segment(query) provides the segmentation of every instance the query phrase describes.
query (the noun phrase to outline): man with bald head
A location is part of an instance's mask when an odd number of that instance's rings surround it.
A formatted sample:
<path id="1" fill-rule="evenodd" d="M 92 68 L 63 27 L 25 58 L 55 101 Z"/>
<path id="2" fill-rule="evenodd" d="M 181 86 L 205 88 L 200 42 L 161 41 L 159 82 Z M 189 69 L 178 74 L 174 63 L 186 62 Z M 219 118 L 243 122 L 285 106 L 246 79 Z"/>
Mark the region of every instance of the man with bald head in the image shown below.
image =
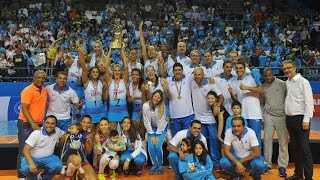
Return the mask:
<path id="1" fill-rule="evenodd" d="M 177 45 L 177 62 L 178 62 L 184 65 L 185 66 L 190 64 L 191 63 L 191 59 L 187 56 L 185 55 L 186 51 L 186 46 L 185 42 L 179 42 Z"/>
<path id="2" fill-rule="evenodd" d="M 194 71 L 194 79 L 191 83 L 192 99 L 195 117 L 194 119 L 201 121 L 202 125 L 201 133 L 209 140 L 210 144 L 209 151 L 215 167 L 220 167 L 219 162 L 221 157 L 220 152 L 220 146 L 219 141 L 217 137 L 217 122 L 213 115 L 211 108 L 207 102 L 207 95 L 210 90 L 216 92 L 219 97 L 218 104 L 219 105 L 223 104 L 224 99 L 218 87 L 214 84 L 210 84 L 208 79 L 204 78 L 204 70 L 201 68 L 196 68 Z"/>
<path id="3" fill-rule="evenodd" d="M 289 138 L 285 119 L 286 119 L 285 108 L 285 98 L 287 93 L 286 84 L 285 82 L 275 77 L 271 68 L 265 68 L 263 73 L 264 75 L 265 82 L 262 86 L 264 90 L 264 104 L 264 108 L 265 112 L 264 119 L 264 153 L 265 163 L 271 170 L 272 162 L 273 138 L 274 132 L 276 131 L 278 136 L 279 144 L 278 167 L 280 177 L 287 177 L 286 170 L 288 163 L 289 159 L 288 150 L 288 142 Z"/>

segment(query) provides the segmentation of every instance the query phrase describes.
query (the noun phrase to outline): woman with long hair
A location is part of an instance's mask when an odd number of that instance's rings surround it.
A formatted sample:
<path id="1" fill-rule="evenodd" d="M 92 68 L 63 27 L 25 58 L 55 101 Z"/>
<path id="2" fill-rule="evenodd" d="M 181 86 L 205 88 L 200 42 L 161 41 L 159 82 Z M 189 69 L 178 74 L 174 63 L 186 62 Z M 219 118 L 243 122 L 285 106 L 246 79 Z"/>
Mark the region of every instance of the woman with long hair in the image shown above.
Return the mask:
<path id="1" fill-rule="evenodd" d="M 79 63 L 82 69 L 82 75 L 81 77 L 83 85 L 84 91 L 85 100 L 84 103 L 85 107 L 84 112 L 86 114 L 90 114 L 92 121 L 93 124 L 97 124 L 100 120 L 102 117 L 106 117 L 107 116 L 106 112 L 106 104 L 104 103 L 108 96 L 106 88 L 106 81 L 102 81 L 98 78 L 100 78 L 100 72 L 98 68 L 97 67 L 93 67 L 89 69 L 87 67 L 85 63 L 85 54 L 81 48 L 78 49 L 79 57 Z"/>
<path id="2" fill-rule="evenodd" d="M 124 66 L 122 72 L 122 68 L 120 64 L 114 64 L 112 68 L 113 72 L 113 74 L 111 77 L 110 72 L 109 73 L 108 69 L 110 65 L 110 59 L 112 51 L 112 49 L 110 48 L 107 55 L 106 60 L 107 58 L 106 65 L 107 69 L 105 73 L 105 80 L 107 83 L 108 90 L 109 104 L 109 108 L 108 117 L 112 131 L 117 129 L 117 123 L 120 123 L 124 117 L 128 116 L 127 100 L 128 92 L 128 64 L 126 60 L 124 60 L 124 48 L 121 49 L 121 57 Z"/>
<path id="3" fill-rule="evenodd" d="M 143 82 L 141 70 L 137 68 L 133 68 L 135 69 L 132 69 L 131 76 L 132 81 L 129 84 L 129 95 L 128 102 L 132 103 L 132 113 L 131 117 L 133 122 L 134 122 L 137 129 L 140 134 L 140 135 L 144 140 L 145 129 L 143 125 L 142 123 L 141 125 L 142 117 L 142 104 L 143 106 L 142 97 L 142 86 Z"/>
<path id="4" fill-rule="evenodd" d="M 164 102 L 164 96 L 162 90 L 157 90 L 152 93 L 151 99 L 143 104 L 143 113 L 144 125 L 146 129 L 147 133 L 148 151 L 151 158 L 152 166 L 150 170 L 150 174 L 152 175 L 156 172 L 160 174 L 164 173 L 163 164 L 162 166 L 163 160 L 163 154 L 162 145 L 166 136 L 167 128 L 166 114 L 166 110 Z"/>
<path id="5" fill-rule="evenodd" d="M 143 166 L 146 162 L 147 156 L 146 151 L 143 146 L 143 142 L 141 137 L 139 133 L 137 133 L 137 131 L 132 120 L 128 117 L 124 117 L 122 121 L 121 126 L 122 130 L 121 134 L 126 144 L 126 150 L 122 153 L 120 157 L 120 161 L 123 166 L 123 169 L 125 173 L 125 176 L 127 176 L 129 171 L 129 165 L 134 163 L 135 167 L 136 175 L 141 177 L 142 173 Z"/>

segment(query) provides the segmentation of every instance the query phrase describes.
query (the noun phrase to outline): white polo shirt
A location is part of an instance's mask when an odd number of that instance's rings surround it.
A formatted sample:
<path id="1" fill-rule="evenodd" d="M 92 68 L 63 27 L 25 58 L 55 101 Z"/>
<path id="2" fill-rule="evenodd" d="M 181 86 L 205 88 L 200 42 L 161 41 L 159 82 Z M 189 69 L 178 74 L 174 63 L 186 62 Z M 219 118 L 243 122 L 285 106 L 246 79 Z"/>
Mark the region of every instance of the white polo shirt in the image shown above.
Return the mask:
<path id="1" fill-rule="evenodd" d="M 178 132 L 177 133 L 172 139 L 169 143 L 177 148 L 179 148 L 181 144 L 182 140 L 183 139 L 188 137 L 191 136 L 191 133 L 189 129 L 186 129 L 182 130 Z M 198 136 L 199 140 L 201 140 L 204 144 L 207 149 L 207 142 L 205 137 L 200 133 L 199 138 Z"/>
<path id="2" fill-rule="evenodd" d="M 176 57 L 177 61 L 177 62 L 181 63 L 184 67 L 190 65 L 192 61 L 191 60 L 188 56 L 178 56 Z"/>
<path id="3" fill-rule="evenodd" d="M 252 91 L 246 90 L 241 90 L 239 86 L 240 86 L 241 82 L 242 84 L 247 86 L 256 87 L 257 85 L 253 77 L 249 74 L 245 74 L 242 78 L 243 79 L 238 79 L 234 82 L 232 87 L 235 92 L 237 96 L 238 101 L 242 104 L 242 116 L 247 119 L 262 119 L 262 114 L 259 97 L 259 94 L 251 92 Z"/>
<path id="4" fill-rule="evenodd" d="M 192 99 L 194 110 L 195 115 L 194 119 L 199 120 L 201 123 L 206 124 L 216 123 L 216 121 L 213 115 L 211 108 L 207 102 L 207 95 L 210 90 L 215 91 L 218 96 L 222 94 L 221 93 L 219 89 L 215 84 L 213 85 L 209 84 L 208 80 L 204 78 L 202 85 L 200 86 L 193 80 L 191 83 Z"/>
<path id="5" fill-rule="evenodd" d="M 224 144 L 227 145 L 231 146 L 233 150 L 235 155 L 239 158 L 243 158 L 248 156 L 248 155 L 252 153 L 252 147 L 259 146 L 259 143 L 256 136 L 254 131 L 250 128 L 246 127 L 244 129 L 243 135 L 240 139 L 235 135 L 233 134 L 232 129 L 232 128 L 227 129 L 226 134 L 225 132 Z"/>
<path id="6" fill-rule="evenodd" d="M 66 133 L 57 127 L 55 128 L 55 132 L 52 134 L 48 135 L 44 128 L 42 126 L 41 130 L 37 130 L 33 131 L 25 142 L 32 147 L 33 147 L 30 152 L 31 156 L 34 158 L 42 158 L 47 157 L 53 154 L 54 153 L 55 145 L 59 142 L 59 138 Z"/>
<path id="7" fill-rule="evenodd" d="M 233 101 L 231 96 L 228 90 L 230 84 L 231 88 L 232 87 L 234 82 L 237 80 L 236 77 L 231 74 L 231 77 L 228 79 L 227 80 L 222 72 L 219 77 L 214 78 L 214 79 L 216 82 L 217 87 L 220 89 L 222 94 L 224 98 L 224 102 L 223 105 L 230 115 L 233 115 L 233 112 L 231 106 Z"/>
<path id="8" fill-rule="evenodd" d="M 70 119 L 70 116 L 71 104 L 75 104 L 79 101 L 78 97 L 76 93 L 71 87 L 67 86 L 65 88 L 63 91 L 59 92 L 56 84 L 51 84 L 46 87 L 46 88 L 48 92 L 48 103 L 47 114 L 45 115 L 52 115 L 56 116 L 58 120 L 69 119 Z"/>
<path id="9" fill-rule="evenodd" d="M 201 66 L 204 67 L 205 71 L 206 77 L 212 78 L 222 73 L 223 71 L 223 62 L 225 61 L 219 60 L 217 61 L 213 61 L 213 65 L 211 67 L 207 66 Z"/>
<path id="10" fill-rule="evenodd" d="M 191 81 L 193 80 L 193 76 L 186 76 L 184 74 L 182 80 L 178 81 L 174 81 L 174 77 L 168 77 L 167 80 L 169 88 L 169 90 L 171 94 L 171 99 L 169 99 L 170 117 L 171 118 L 181 118 L 189 116 L 193 114 L 193 110 L 191 96 Z M 180 91 L 181 89 L 181 99 L 178 99 L 178 91 Z"/>

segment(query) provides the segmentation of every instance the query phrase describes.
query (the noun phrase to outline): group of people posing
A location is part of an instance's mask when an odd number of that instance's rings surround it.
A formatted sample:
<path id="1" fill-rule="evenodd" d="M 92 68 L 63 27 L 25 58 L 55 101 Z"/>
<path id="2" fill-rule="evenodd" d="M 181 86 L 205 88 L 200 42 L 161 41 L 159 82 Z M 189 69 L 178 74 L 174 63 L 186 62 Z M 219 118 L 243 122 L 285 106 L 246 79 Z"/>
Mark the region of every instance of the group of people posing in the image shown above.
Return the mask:
<path id="1" fill-rule="evenodd" d="M 132 169 L 136 175 L 141 176 L 144 165 L 147 161 L 147 151 L 151 160 L 150 174 L 164 173 L 162 144 L 167 141 L 168 159 L 177 179 L 191 179 L 195 177 L 203 179 L 215 179 L 211 170 L 226 170 L 235 180 L 244 175 L 246 169 L 250 169 L 254 180 L 261 179 L 261 174 L 268 172 L 271 168 L 273 134 L 277 130 L 279 141 L 278 169 L 280 177 L 287 177 L 286 170 L 288 163 L 288 136 L 294 144 L 296 154 L 295 167 L 295 175 L 286 179 L 312 179 L 312 158 L 309 142 L 310 121 L 313 115 L 313 101 L 310 83 L 296 71 L 295 63 L 289 60 L 282 62 L 282 69 L 289 79 L 285 82 L 276 78 L 270 68 L 264 69 L 264 83 L 254 76 L 246 64 L 240 62 L 236 51 L 230 51 L 228 60 L 212 60 L 212 52 L 205 52 L 203 63 L 199 51 L 193 50 L 189 57 L 185 55 L 186 47 L 185 42 L 178 42 L 176 52 L 169 53 L 167 45 L 162 43 L 160 47 L 146 46 L 142 32 L 142 23 L 140 27 L 141 58 L 140 62 L 138 48 L 126 52 L 124 47 L 120 48 L 119 62 L 114 61 L 112 47 L 105 55 L 100 40 L 94 43 L 95 53 L 89 54 L 79 46 L 77 53 L 63 55 L 69 68 L 68 73 L 61 71 L 56 74 L 56 83 L 43 87 L 47 74 L 41 70 L 35 71 L 33 83 L 21 92 L 21 108 L 18 124 L 19 152 L 17 168 L 19 178 L 41 175 L 43 179 L 71 178 L 75 173 L 84 179 L 106 179 L 106 170 L 109 170 L 111 180 L 116 178 L 115 170 L 120 166 L 126 176 Z M 53 153 L 57 141 L 60 146 L 61 156 L 57 157 Z M 264 148 L 262 157 L 261 132 L 264 119 Z M 93 164 L 89 164 L 88 157 L 93 153 Z"/>

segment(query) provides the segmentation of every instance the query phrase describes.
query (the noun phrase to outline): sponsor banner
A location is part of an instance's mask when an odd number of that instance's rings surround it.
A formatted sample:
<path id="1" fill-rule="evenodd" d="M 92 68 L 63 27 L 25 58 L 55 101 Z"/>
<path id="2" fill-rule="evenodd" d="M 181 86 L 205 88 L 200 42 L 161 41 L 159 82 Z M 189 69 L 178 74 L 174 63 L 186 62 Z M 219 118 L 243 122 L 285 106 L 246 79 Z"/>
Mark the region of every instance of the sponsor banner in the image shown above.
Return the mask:
<path id="1" fill-rule="evenodd" d="M 8 121 L 10 121 L 17 120 L 20 112 L 21 103 L 20 99 L 21 100 L 20 96 L 13 96 L 10 98 L 10 102 L 8 108 Z"/>
<path id="2" fill-rule="evenodd" d="M 0 97 L 0 121 L 8 121 L 8 114 L 7 112 L 9 111 L 8 106 L 9 108 L 10 97 L 8 96 L 4 96 L 6 97 Z"/>
<path id="3" fill-rule="evenodd" d="M 320 94 L 315 94 L 313 95 L 314 101 L 314 116 L 320 116 Z"/>

